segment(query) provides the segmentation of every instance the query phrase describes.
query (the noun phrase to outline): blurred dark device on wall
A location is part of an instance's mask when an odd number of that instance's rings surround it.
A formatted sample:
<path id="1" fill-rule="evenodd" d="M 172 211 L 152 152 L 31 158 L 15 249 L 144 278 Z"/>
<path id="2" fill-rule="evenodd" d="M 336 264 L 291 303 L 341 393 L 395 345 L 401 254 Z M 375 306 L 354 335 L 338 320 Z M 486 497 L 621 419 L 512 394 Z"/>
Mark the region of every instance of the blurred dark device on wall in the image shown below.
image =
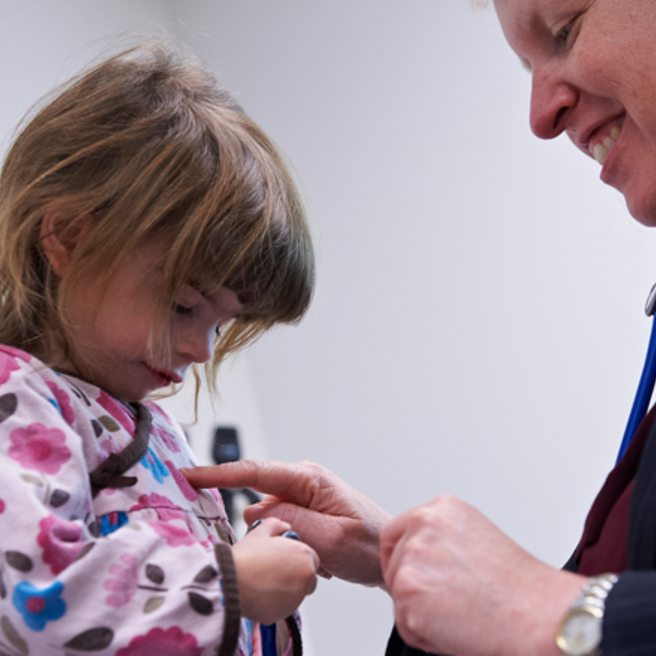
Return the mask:
<path id="1" fill-rule="evenodd" d="M 236 428 L 231 426 L 217 426 L 214 431 L 214 435 L 212 445 L 212 456 L 213 460 L 217 465 L 240 460 L 241 454 L 238 432 Z M 249 504 L 256 503 L 261 500 L 260 496 L 252 490 L 245 488 L 232 490 L 230 489 L 218 489 L 221 495 L 225 506 L 227 517 L 231 524 L 234 524 L 234 500 L 236 495 L 241 495 L 245 496 Z"/>

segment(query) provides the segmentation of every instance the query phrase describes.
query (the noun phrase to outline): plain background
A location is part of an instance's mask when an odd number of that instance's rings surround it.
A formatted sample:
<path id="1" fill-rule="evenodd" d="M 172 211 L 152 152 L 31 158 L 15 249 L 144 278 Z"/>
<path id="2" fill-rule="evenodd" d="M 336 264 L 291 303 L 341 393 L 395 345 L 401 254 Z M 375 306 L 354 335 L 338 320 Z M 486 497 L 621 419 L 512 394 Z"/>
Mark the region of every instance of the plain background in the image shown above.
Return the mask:
<path id="1" fill-rule="evenodd" d="M 656 274 L 655 236 L 631 220 L 619 195 L 598 182 L 599 167 L 563 139 L 541 144 L 528 130 L 529 77 L 505 43 L 492 10 L 474 13 L 465 0 L 193 0 L 4 0 L 0 5 L 0 129 L 6 146 L 16 123 L 33 101 L 95 57 L 138 33 L 172 36 L 202 57 L 289 157 L 305 197 L 316 241 L 319 277 L 313 307 L 299 327 L 277 329 L 227 367 L 213 415 L 208 403 L 190 434 L 200 459 L 208 462 L 208 439 L 214 422 L 238 426 L 246 455 L 294 461 L 306 459 L 322 462 L 394 514 L 447 492 L 471 501 L 528 550 L 557 567 L 566 560 L 577 541 L 588 506 L 613 463 L 642 364 L 650 326 L 641 309 Z M 325 580 L 304 606 L 307 655 L 382 654 L 392 620 L 392 606 L 383 592 Z M 190 414 L 183 397 L 171 403 L 183 420 Z"/>

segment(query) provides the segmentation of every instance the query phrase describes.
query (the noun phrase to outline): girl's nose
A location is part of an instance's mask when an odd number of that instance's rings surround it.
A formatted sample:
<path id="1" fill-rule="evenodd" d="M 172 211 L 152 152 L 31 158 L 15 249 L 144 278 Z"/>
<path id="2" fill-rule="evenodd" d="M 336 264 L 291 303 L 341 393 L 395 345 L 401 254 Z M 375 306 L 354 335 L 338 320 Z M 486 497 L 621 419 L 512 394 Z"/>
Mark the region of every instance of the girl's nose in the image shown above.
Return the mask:
<path id="1" fill-rule="evenodd" d="M 189 329 L 183 331 L 178 335 L 177 344 L 177 349 L 180 355 L 186 358 L 189 362 L 201 364 L 209 361 L 212 357 L 214 352 L 215 344 L 216 331 L 215 327 L 205 330 L 198 327 L 189 327 Z"/>
<path id="2" fill-rule="evenodd" d="M 573 86 L 567 83 L 557 75 L 557 71 L 551 70 L 537 69 L 533 71 L 530 116 L 530 123 L 531 129 L 535 135 L 543 139 L 552 139 L 561 134 L 567 127 L 568 119 L 578 100 L 578 92 Z"/>

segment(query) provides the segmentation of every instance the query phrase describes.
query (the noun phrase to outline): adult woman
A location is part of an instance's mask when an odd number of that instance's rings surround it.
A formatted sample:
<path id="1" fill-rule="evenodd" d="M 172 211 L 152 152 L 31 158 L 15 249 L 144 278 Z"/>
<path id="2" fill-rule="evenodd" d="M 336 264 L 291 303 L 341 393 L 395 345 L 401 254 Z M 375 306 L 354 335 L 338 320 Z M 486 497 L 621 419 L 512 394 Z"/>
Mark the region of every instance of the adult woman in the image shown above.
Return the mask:
<path id="1" fill-rule="evenodd" d="M 248 520 L 272 514 L 290 522 L 318 552 L 324 569 L 331 574 L 360 583 L 385 586 L 394 599 L 398 631 L 408 644 L 431 652 L 461 655 L 570 654 L 647 654 L 656 652 L 656 434 L 652 412 L 642 424 L 620 465 L 612 472 L 590 512 L 582 540 L 564 572 L 541 563 L 512 542 L 475 509 L 458 499 L 442 497 L 387 522 L 384 512 L 328 472 L 313 465 L 285 465 L 278 463 L 234 463 L 220 470 L 197 470 L 189 479 L 196 485 L 251 486 L 275 497 L 249 511 Z M 552 139 L 565 131 L 576 146 L 602 164 L 601 179 L 623 193 L 632 216 L 645 225 L 656 225 L 656 39 L 656 4 L 651 0 L 494 0 L 507 41 L 532 73 L 531 127 L 537 136 Z M 412 654 L 394 634 L 388 654 Z M 618 572 L 591 586 L 591 576 Z"/>

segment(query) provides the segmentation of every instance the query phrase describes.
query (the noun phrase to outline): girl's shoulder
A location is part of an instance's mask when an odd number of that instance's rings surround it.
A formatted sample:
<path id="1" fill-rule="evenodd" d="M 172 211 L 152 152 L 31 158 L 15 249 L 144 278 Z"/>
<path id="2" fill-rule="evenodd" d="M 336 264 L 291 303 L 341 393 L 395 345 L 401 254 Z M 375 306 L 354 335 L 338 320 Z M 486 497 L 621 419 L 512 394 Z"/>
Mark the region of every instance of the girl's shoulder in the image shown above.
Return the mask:
<path id="1" fill-rule="evenodd" d="M 26 384 L 33 386 L 36 381 L 37 386 L 46 384 L 57 376 L 56 372 L 34 356 L 18 348 L 0 344 L 0 386 L 6 389 L 8 385 L 14 387 Z"/>
<path id="2" fill-rule="evenodd" d="M 30 366 L 27 368 L 34 369 L 35 364 L 41 367 L 47 367 L 42 363 L 28 353 L 17 348 L 0 344 L 0 385 L 8 379 L 12 372 L 25 367 L 26 364 Z"/>
<path id="3" fill-rule="evenodd" d="M 72 388 L 78 387 L 69 383 L 62 374 L 57 371 L 26 351 L 10 346 L 0 344 L 0 395 L 11 393 L 21 394 L 30 392 L 39 396 L 44 396 L 49 402 L 53 395 L 58 398 L 65 392 L 70 392 Z M 73 391 L 76 396 L 83 396 L 75 388 Z"/>
<path id="4" fill-rule="evenodd" d="M 4 359 L 9 359 L 20 360 L 24 362 L 29 362 L 36 359 L 30 354 L 20 349 L 6 345 L 0 344 L 0 357 Z"/>

